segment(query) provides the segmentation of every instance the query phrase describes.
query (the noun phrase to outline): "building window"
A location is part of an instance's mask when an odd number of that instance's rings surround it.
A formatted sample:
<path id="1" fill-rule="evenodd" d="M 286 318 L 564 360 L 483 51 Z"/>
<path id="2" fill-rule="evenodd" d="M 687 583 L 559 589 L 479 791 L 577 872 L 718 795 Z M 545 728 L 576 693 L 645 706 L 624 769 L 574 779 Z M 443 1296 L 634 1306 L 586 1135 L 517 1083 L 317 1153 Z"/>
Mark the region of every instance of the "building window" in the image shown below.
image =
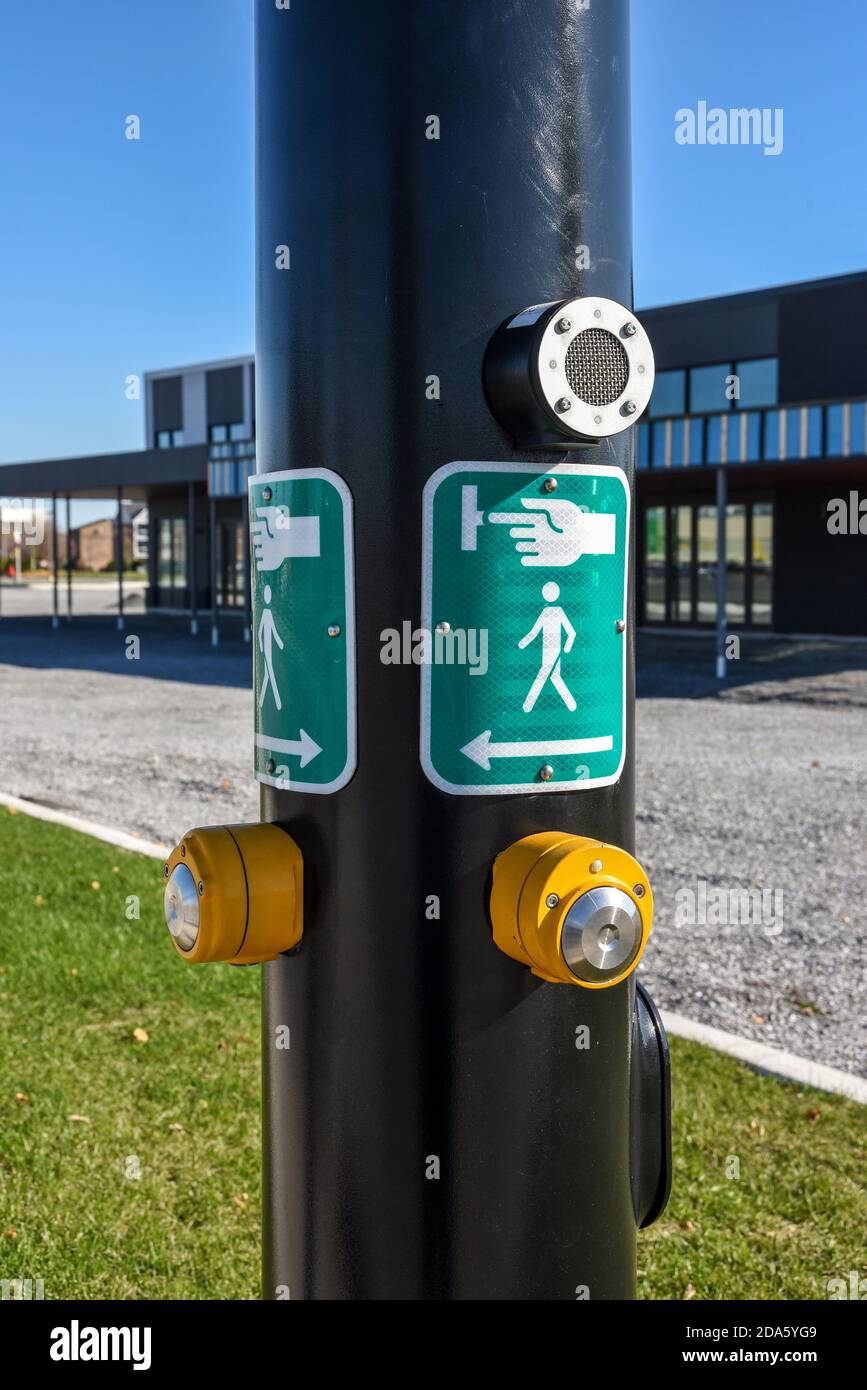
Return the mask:
<path id="1" fill-rule="evenodd" d="M 732 402 L 736 408 L 749 408 L 776 405 L 778 400 L 778 358 L 765 358 L 735 363 L 735 371 L 739 384 L 739 398 Z"/>
<path id="2" fill-rule="evenodd" d="M 712 503 L 655 503 L 645 507 L 644 534 L 643 619 L 647 623 L 674 623 L 712 625 L 717 619 L 717 581 L 719 558 L 717 546 L 717 509 Z M 726 515 L 725 594 L 726 622 L 733 627 L 772 627 L 773 610 L 773 504 L 765 501 L 738 501 L 728 505 Z"/>
<path id="3" fill-rule="evenodd" d="M 653 392 L 647 413 L 652 417 L 658 417 L 682 415 L 686 413 L 686 370 L 663 371 L 656 375 Z"/>
<path id="4" fill-rule="evenodd" d="M 231 422 L 233 423 L 213 424 L 209 426 L 209 443 L 216 444 L 245 441 L 250 438 L 250 429 L 244 422 Z"/>
<path id="5" fill-rule="evenodd" d="M 645 579 L 646 586 L 645 607 L 645 622 L 664 622 L 666 618 L 666 585 L 667 563 L 666 527 L 667 509 L 661 505 L 647 508 L 645 515 Z"/>
<path id="6" fill-rule="evenodd" d="M 174 604 L 184 601 L 187 581 L 187 567 L 186 524 L 183 518 L 159 518 L 157 525 L 157 585 L 162 592 L 160 601 L 165 604 Z"/>
<path id="7" fill-rule="evenodd" d="M 732 375 L 732 364 L 726 363 L 691 369 L 689 375 L 689 410 L 691 414 L 713 413 L 731 408 L 730 392 L 731 386 L 727 379 Z"/>
<path id="8" fill-rule="evenodd" d="M 156 437 L 156 449 L 163 449 L 182 446 L 184 442 L 184 437 L 183 430 L 179 429 L 172 430 L 162 430 L 157 432 Z"/>

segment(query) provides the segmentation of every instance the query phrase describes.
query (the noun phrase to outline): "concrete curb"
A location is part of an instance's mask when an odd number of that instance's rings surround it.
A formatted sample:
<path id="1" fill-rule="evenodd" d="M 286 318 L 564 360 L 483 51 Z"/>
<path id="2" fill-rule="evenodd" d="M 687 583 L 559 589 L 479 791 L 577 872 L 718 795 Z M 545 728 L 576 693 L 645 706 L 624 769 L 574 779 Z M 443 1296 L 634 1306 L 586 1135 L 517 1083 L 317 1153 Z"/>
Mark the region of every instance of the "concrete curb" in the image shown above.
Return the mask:
<path id="1" fill-rule="evenodd" d="M 92 822 L 72 814 L 41 805 L 0 791 L 0 806 L 7 806 L 35 818 L 58 824 L 121 848 L 163 861 L 167 858 L 170 847 Z"/>
<path id="2" fill-rule="evenodd" d="M 816 1089 L 844 1096 L 867 1105 L 867 1080 L 746 1038 L 693 1021 L 681 1015 L 663 1010 L 662 1017 L 666 1029 L 671 1035 L 699 1043 L 731 1056 L 763 1072 Z M 0 792 L 0 805 L 11 807 L 35 818 L 59 824 L 121 848 L 160 860 L 166 860 L 169 847 L 83 819 L 73 814 L 55 810 L 21 798 Z"/>
<path id="3" fill-rule="evenodd" d="M 663 1010 L 662 1017 L 666 1029 L 671 1035 L 700 1043 L 727 1054 L 763 1072 L 813 1088 L 841 1095 L 867 1105 L 867 1080 L 747 1038 L 731 1034 L 673 1013 Z"/>

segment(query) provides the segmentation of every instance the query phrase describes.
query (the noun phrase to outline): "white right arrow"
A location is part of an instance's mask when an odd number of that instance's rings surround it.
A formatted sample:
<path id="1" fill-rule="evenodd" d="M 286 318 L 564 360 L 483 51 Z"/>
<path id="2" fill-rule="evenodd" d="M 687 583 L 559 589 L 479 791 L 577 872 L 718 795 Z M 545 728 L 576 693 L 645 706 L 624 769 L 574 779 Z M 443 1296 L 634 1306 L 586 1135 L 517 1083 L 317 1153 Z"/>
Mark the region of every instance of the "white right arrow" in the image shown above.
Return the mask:
<path id="1" fill-rule="evenodd" d="M 491 733 L 489 729 L 463 747 L 460 751 L 485 770 L 490 770 L 491 759 L 497 758 L 534 757 L 548 758 L 561 754 L 582 754 L 609 751 L 613 748 L 613 737 L 607 737 L 554 741 L 510 742 L 495 743 L 491 741 Z"/>
<path id="2" fill-rule="evenodd" d="M 278 752 L 300 757 L 300 767 L 304 768 L 324 750 L 301 728 L 299 740 L 295 741 L 272 738 L 264 734 L 258 734 L 255 741 L 257 746 L 269 752 Z"/>

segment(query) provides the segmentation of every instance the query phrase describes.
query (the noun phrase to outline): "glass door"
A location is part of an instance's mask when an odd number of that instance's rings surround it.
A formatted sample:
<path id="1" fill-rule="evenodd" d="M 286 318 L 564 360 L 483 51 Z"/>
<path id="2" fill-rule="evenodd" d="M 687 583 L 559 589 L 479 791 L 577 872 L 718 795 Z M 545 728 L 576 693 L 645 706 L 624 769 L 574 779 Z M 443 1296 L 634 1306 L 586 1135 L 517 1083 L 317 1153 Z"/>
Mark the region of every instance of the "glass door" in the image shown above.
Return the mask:
<path id="1" fill-rule="evenodd" d="M 236 608 L 244 606 L 244 541 L 242 523 L 235 520 L 220 521 L 217 533 L 217 597 L 218 605 L 225 608 Z"/>

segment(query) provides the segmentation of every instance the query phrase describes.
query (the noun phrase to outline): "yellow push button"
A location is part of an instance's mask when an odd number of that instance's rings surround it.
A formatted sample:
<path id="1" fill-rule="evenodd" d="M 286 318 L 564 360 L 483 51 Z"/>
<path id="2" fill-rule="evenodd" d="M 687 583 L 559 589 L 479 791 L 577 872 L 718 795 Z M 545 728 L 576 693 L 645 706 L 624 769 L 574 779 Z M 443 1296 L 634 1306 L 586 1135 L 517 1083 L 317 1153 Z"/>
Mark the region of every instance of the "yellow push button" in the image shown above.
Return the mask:
<path id="1" fill-rule="evenodd" d="M 636 967 L 645 948 L 652 924 L 653 902 L 649 881 L 640 864 L 627 851 L 595 839 L 548 831 L 520 839 L 499 855 L 494 863 L 491 914 L 495 943 L 502 951 L 531 968 L 534 973 L 547 981 L 569 983 L 592 989 L 607 988 L 625 979 Z"/>
<path id="2" fill-rule="evenodd" d="M 303 931 L 303 858 L 295 841 L 275 824 L 256 824 L 194 829 L 187 833 L 166 861 L 164 906 L 167 925 L 177 951 L 190 963 L 226 961 L 239 965 L 262 963 L 298 945 Z"/>

